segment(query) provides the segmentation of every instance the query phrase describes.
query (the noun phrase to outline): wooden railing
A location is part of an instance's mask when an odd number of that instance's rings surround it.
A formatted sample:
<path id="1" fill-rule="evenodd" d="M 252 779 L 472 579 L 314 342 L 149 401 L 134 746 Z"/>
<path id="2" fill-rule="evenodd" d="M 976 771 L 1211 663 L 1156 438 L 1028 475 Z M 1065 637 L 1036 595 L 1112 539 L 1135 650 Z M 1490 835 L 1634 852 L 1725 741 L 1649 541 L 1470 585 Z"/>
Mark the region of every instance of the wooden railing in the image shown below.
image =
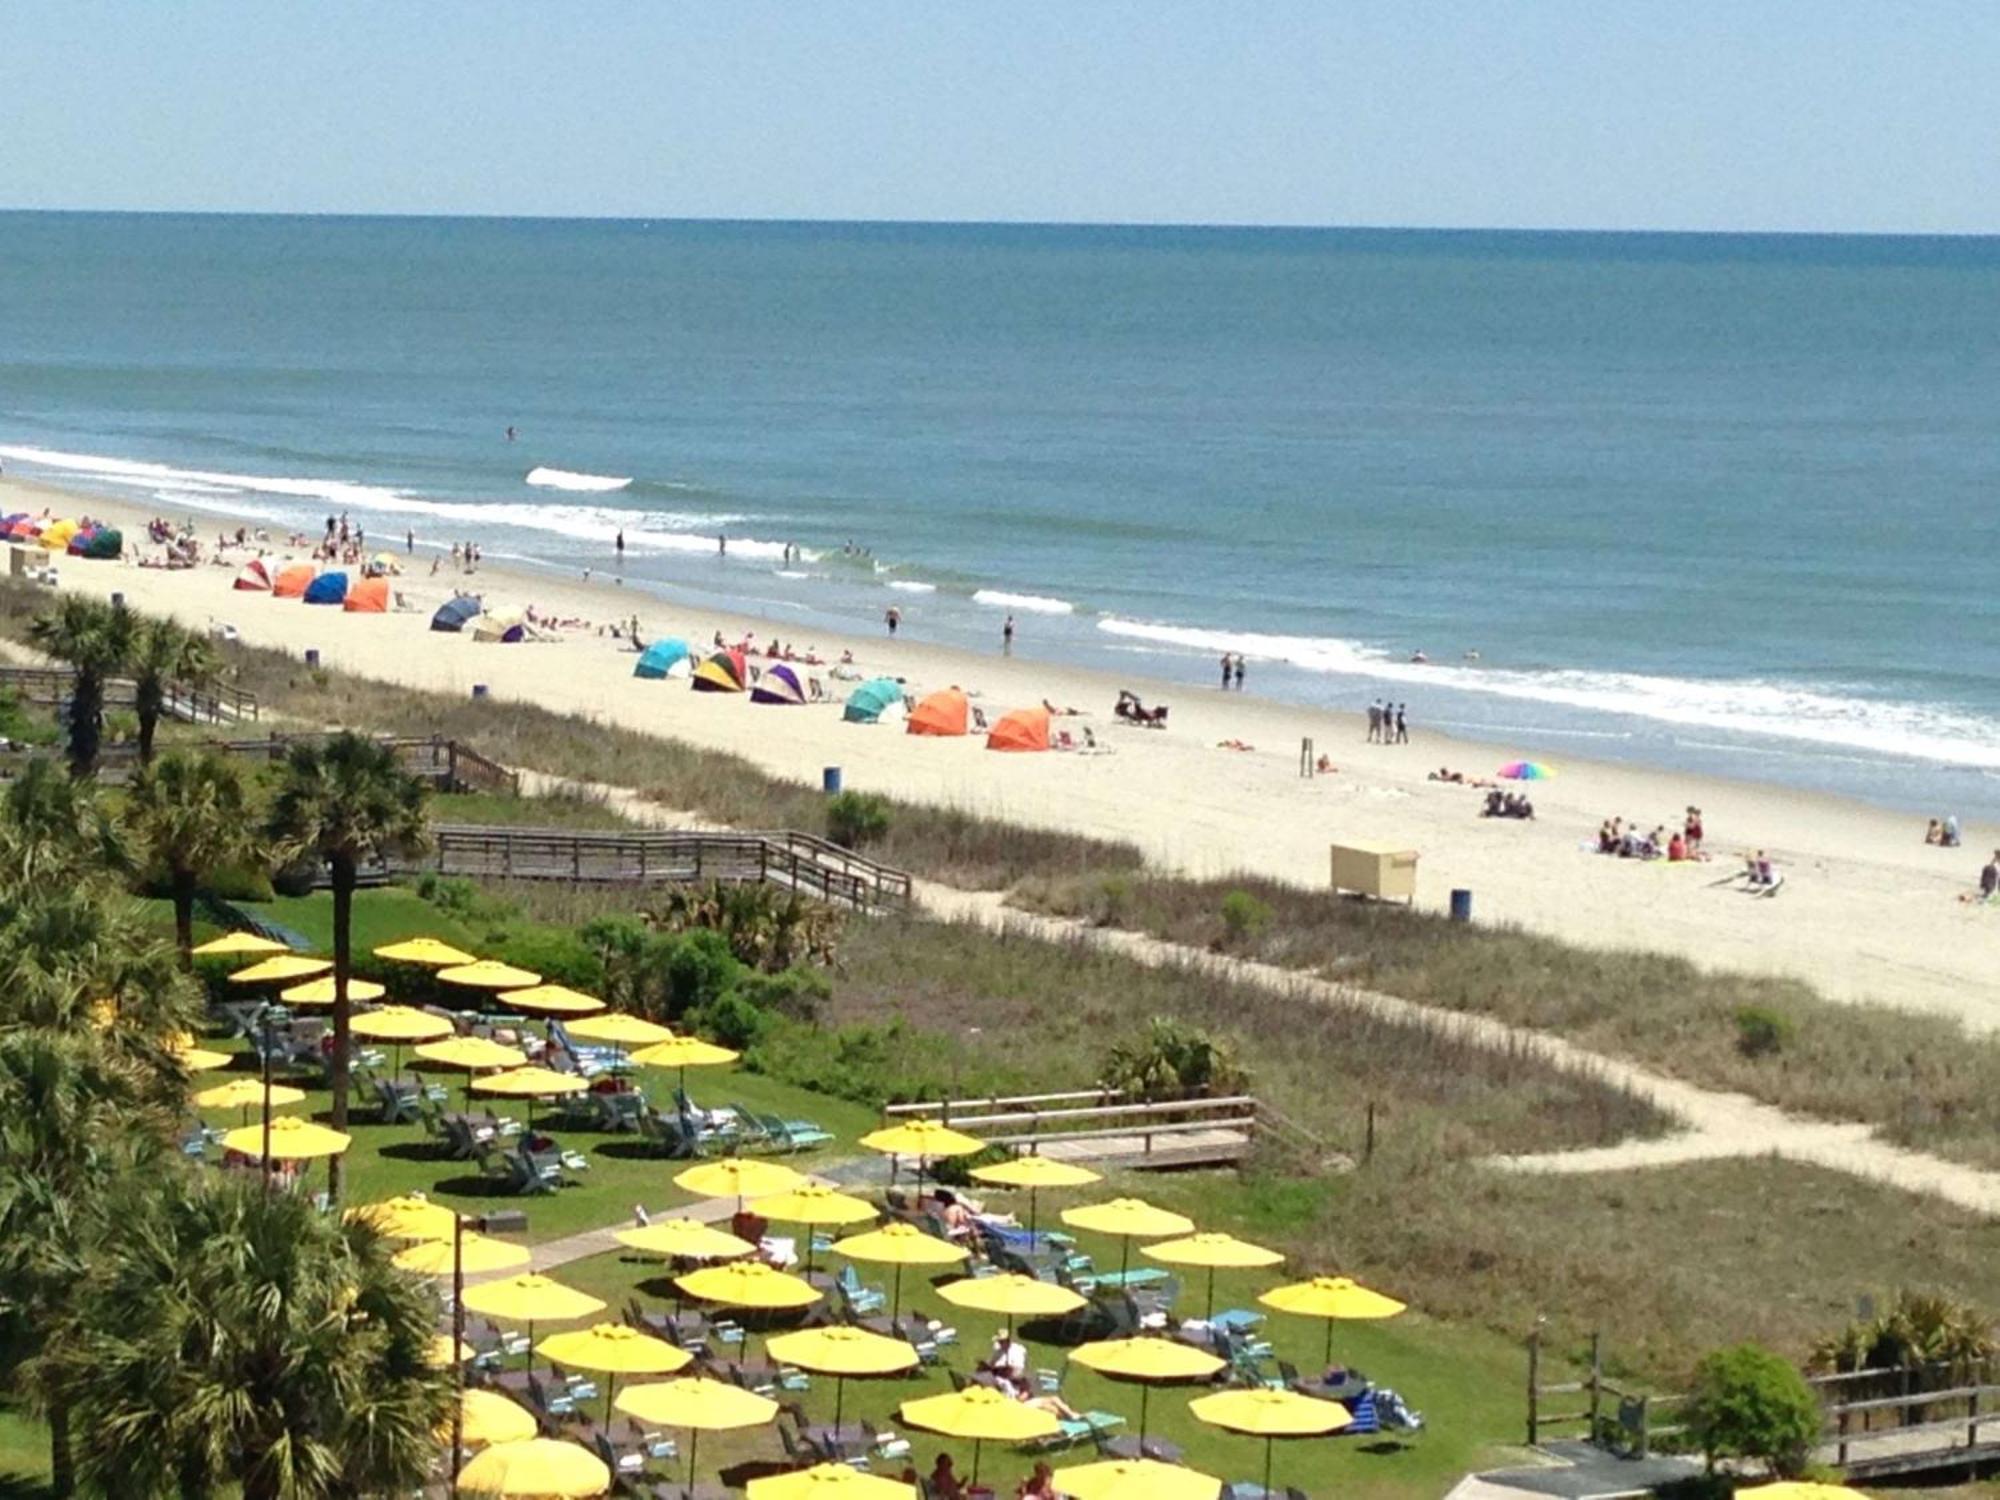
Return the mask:
<path id="1" fill-rule="evenodd" d="M 794 832 L 746 833 L 638 830 L 605 832 L 447 824 L 434 826 L 432 848 L 426 855 L 395 867 L 390 874 L 430 872 L 481 879 L 551 880 L 596 884 L 774 883 L 832 903 L 861 907 L 902 905 L 910 899 L 910 876 L 808 836 Z"/>
<path id="2" fill-rule="evenodd" d="M 885 1106 L 885 1117 L 931 1117 L 992 1144 L 1031 1150 L 1059 1143 L 1112 1153 L 1132 1167 L 1224 1164 L 1245 1159 L 1253 1149 L 1260 1127 L 1260 1105 L 1254 1096 L 1242 1095 L 1162 1101 L 1126 1100 L 1116 1089 L 1001 1098 L 941 1100 Z"/>
<path id="3" fill-rule="evenodd" d="M 392 749 L 402 770 L 426 781 L 441 791 L 493 791 L 512 796 L 519 788 L 516 774 L 461 742 L 443 737 L 404 737 L 378 736 L 376 741 Z M 238 758 L 281 762 L 297 744 L 324 742 L 326 734 L 272 734 L 258 738 L 203 740 L 198 747 Z M 100 752 L 98 777 L 109 784 L 130 777 L 138 752 L 132 744 L 105 745 Z M 10 775 L 33 752 L 25 749 L 0 753 L 0 775 Z"/>
<path id="4" fill-rule="evenodd" d="M 257 721 L 261 715 L 256 695 L 222 682 L 199 686 L 175 683 L 166 690 L 166 712 L 171 716 L 188 722 L 215 723 Z M 73 692 L 74 672 L 62 667 L 0 666 L 0 687 L 12 692 L 20 701 L 42 707 L 59 708 L 66 704 Z M 137 684 L 130 679 L 113 677 L 105 681 L 105 706 L 128 709 L 137 703 Z"/>

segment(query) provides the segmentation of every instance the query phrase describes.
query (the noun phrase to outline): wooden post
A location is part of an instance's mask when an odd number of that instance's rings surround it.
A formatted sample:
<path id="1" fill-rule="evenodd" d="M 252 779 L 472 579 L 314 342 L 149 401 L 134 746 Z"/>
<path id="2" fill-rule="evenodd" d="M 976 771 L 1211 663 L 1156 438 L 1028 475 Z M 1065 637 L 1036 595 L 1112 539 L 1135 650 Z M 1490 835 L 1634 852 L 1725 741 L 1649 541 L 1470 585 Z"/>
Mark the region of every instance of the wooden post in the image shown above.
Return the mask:
<path id="1" fill-rule="evenodd" d="M 1601 1331 L 1593 1331 L 1591 1339 L 1589 1418 L 1589 1441 L 1596 1444 L 1600 1426 L 1602 1386 Z"/>
<path id="2" fill-rule="evenodd" d="M 1848 1439 L 1850 1414 L 1842 1409 L 1837 1420 L 1837 1429 L 1838 1439 L 1836 1453 L 1836 1465 L 1844 1468 L 1848 1461 Z"/>
<path id="3" fill-rule="evenodd" d="M 1301 740 L 1299 772 L 1302 779 L 1311 779 L 1314 774 L 1314 742 L 1309 736 Z"/>
<path id="4" fill-rule="evenodd" d="M 1363 1163 L 1372 1161 L 1376 1140 L 1376 1103 L 1371 1099 L 1366 1105 L 1366 1128 Z"/>
<path id="5" fill-rule="evenodd" d="M 1538 1326 L 1530 1332 L 1527 1343 L 1526 1440 L 1529 1447 L 1537 1446 L 1539 1435 L 1538 1405 L 1539 1385 L 1539 1358 L 1540 1330 Z"/>
<path id="6" fill-rule="evenodd" d="M 1967 1439 L 1968 1447 L 1976 1447 L 1978 1440 L 1980 1397 L 1980 1389 L 1975 1384 L 1970 1398 L 1968 1416 Z"/>
<path id="7" fill-rule="evenodd" d="M 1652 1396 L 1648 1393 L 1640 1395 L 1638 1403 L 1638 1427 L 1634 1457 L 1641 1460 L 1649 1456 L 1650 1403 Z"/>

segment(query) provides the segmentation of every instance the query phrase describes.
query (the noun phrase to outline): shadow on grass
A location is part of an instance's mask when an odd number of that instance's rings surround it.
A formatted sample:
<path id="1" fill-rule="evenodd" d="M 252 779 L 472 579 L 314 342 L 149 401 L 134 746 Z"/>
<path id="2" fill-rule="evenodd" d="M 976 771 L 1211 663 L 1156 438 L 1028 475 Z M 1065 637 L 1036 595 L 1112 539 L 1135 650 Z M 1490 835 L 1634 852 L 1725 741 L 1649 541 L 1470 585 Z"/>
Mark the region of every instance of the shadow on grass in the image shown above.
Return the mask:
<path id="1" fill-rule="evenodd" d="M 12 1473 L 0 1473 L 0 1500 L 52 1500 L 53 1492 L 45 1482 L 39 1479 Z"/>
<path id="2" fill-rule="evenodd" d="M 658 1148 L 647 1142 L 625 1138 L 605 1137 L 591 1147 L 593 1153 L 620 1160 L 667 1162 L 673 1159 L 665 1156 Z"/>
<path id="3" fill-rule="evenodd" d="M 381 1157 L 399 1161 L 446 1162 L 450 1160 L 442 1146 L 428 1140 L 415 1140 L 388 1144 L 381 1147 L 378 1153 Z"/>

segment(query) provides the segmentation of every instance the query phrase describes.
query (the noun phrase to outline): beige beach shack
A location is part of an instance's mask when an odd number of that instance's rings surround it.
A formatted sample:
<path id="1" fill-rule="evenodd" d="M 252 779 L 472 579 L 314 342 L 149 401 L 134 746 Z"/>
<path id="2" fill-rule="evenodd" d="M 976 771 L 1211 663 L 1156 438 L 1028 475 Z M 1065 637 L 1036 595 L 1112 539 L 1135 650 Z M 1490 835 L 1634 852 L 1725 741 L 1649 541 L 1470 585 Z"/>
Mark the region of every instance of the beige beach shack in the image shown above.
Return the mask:
<path id="1" fill-rule="evenodd" d="M 1351 892 L 1367 897 L 1415 903 L 1418 852 L 1398 844 L 1350 839 L 1331 845 L 1331 884 L 1335 893 Z"/>

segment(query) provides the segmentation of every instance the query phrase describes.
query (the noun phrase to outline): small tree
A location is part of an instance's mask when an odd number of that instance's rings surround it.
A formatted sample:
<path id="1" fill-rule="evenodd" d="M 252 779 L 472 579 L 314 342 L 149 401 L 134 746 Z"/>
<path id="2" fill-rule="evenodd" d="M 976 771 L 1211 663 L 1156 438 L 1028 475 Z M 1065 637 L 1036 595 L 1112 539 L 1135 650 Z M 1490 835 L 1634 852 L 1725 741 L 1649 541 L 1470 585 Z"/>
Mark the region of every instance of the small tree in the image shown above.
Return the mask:
<path id="1" fill-rule="evenodd" d="M 152 761 L 155 734 L 171 690 L 177 686 L 196 688 L 211 685 L 220 666 L 207 640 L 169 619 L 153 618 L 140 621 L 134 629 L 127 664 L 135 684 L 138 754 L 143 765 Z"/>
<path id="2" fill-rule="evenodd" d="M 1761 1459 L 1782 1475 L 1799 1473 L 1822 1426 L 1821 1408 L 1806 1380 L 1790 1362 L 1756 1344 L 1746 1343 L 1711 1353 L 1700 1362 L 1683 1413 L 1691 1437 L 1700 1447 L 1711 1471 L 1718 1457 Z"/>
<path id="3" fill-rule="evenodd" d="M 1239 889 L 1228 892 L 1221 903 L 1221 914 L 1227 938 L 1232 946 L 1240 945 L 1247 939 L 1262 931 L 1271 922 L 1272 914 L 1270 906 L 1248 891 Z"/>
<path id="4" fill-rule="evenodd" d="M 1204 1031 L 1171 1018 L 1156 1017 L 1135 1041 L 1116 1043 L 1106 1055 L 1100 1071 L 1102 1085 L 1145 1100 L 1163 1100 L 1233 1093 L 1245 1086 L 1246 1077 L 1228 1044 Z"/>
<path id="5" fill-rule="evenodd" d="M 142 768 L 129 791 L 125 818 L 135 843 L 153 865 L 166 871 L 175 913 L 176 940 L 184 967 L 191 967 L 194 902 L 200 883 L 220 867 L 253 859 L 258 850 L 243 778 L 235 765 L 214 752 L 176 752 Z"/>
<path id="6" fill-rule="evenodd" d="M 94 773 L 103 737 L 105 680 L 124 667 L 130 658 L 136 622 L 127 608 L 73 595 L 64 595 L 51 610 L 36 618 L 30 626 L 30 640 L 46 653 L 68 664 L 74 673 L 68 711 L 68 754 L 72 775 L 87 776 Z"/>

